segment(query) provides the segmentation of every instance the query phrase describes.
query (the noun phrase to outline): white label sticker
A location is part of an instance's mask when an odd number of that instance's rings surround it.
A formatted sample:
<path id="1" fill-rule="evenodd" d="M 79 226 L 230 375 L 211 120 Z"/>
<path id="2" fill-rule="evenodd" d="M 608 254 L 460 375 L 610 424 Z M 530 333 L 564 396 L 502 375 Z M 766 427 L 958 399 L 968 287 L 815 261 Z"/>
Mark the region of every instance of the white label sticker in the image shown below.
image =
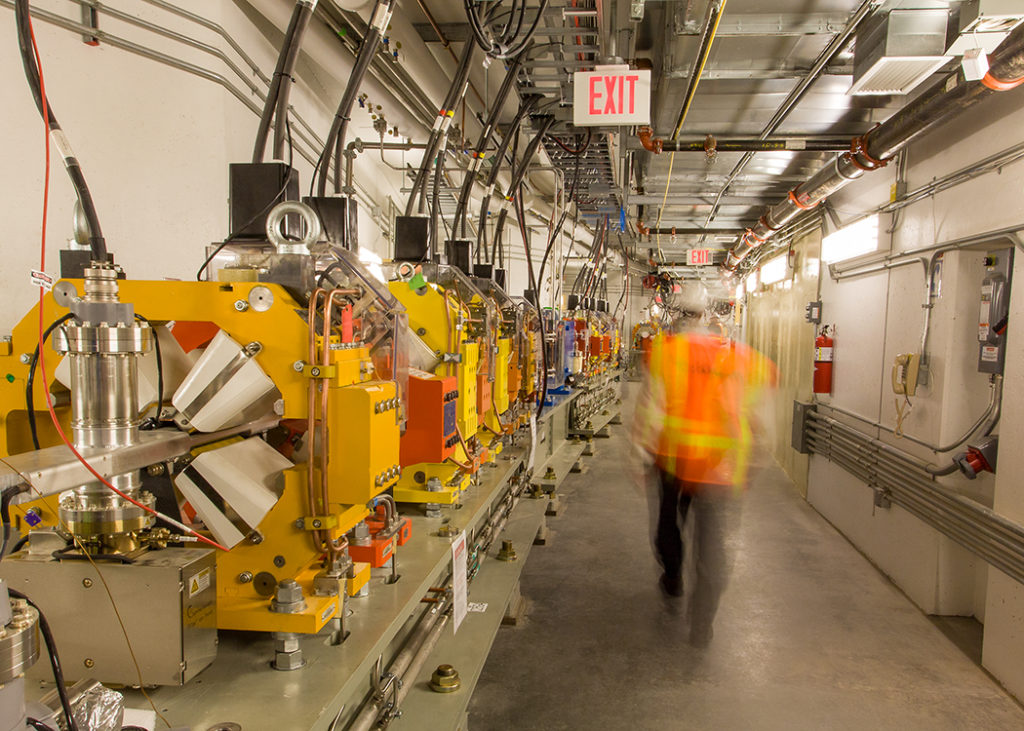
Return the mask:
<path id="1" fill-rule="evenodd" d="M 981 351 L 981 360 L 987 362 L 998 362 L 999 356 L 999 349 L 995 346 L 982 346 Z"/>
<path id="2" fill-rule="evenodd" d="M 47 292 L 51 290 L 54 283 L 53 278 L 45 273 L 37 270 L 31 270 L 30 275 L 32 286 L 41 287 Z"/>
<path id="3" fill-rule="evenodd" d="M 332 602 L 327 605 L 321 615 L 321 621 L 325 623 L 333 613 L 336 606 L 336 602 Z"/>
<path id="4" fill-rule="evenodd" d="M 831 362 L 833 359 L 833 347 L 816 347 L 814 359 L 817 362 Z"/>
<path id="5" fill-rule="evenodd" d="M 453 613 L 453 623 L 454 631 L 456 633 L 467 613 L 467 598 L 468 592 L 467 569 L 467 561 L 468 555 L 465 530 L 452 542 L 452 563 Z"/>
<path id="6" fill-rule="evenodd" d="M 486 603 L 472 602 L 467 604 L 467 608 L 468 612 L 481 613 L 487 612 L 488 604 Z"/>
<path id="7" fill-rule="evenodd" d="M 51 129 L 50 134 L 51 142 L 57 149 L 62 158 L 65 160 L 73 159 L 74 155 L 72 149 L 68 140 L 61 129 Z"/>
<path id="8" fill-rule="evenodd" d="M 527 460 L 527 470 L 531 472 L 534 468 L 537 439 L 537 427 L 536 414 L 531 414 L 530 421 L 530 448 Z"/>
<path id="9" fill-rule="evenodd" d="M 190 598 L 210 587 L 212 578 L 212 569 L 206 568 L 191 577 L 187 581 L 189 599 Z"/>

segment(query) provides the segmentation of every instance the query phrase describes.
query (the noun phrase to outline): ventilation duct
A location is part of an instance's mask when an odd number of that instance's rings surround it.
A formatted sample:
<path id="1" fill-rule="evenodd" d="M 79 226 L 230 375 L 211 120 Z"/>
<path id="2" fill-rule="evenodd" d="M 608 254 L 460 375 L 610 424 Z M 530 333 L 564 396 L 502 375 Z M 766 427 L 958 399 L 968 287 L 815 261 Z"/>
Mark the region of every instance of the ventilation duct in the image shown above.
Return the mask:
<path id="1" fill-rule="evenodd" d="M 949 60 L 945 54 L 948 12 L 944 9 L 918 9 L 914 10 L 893 10 L 870 19 L 856 36 L 854 62 L 854 80 L 849 93 L 853 95 L 901 95 L 909 93 Z"/>
<path id="2" fill-rule="evenodd" d="M 991 54 L 995 49 L 1010 32 L 1024 21 L 1024 7 L 1019 0 L 969 0 L 961 5 L 955 24 L 953 24 L 954 38 L 946 52 L 947 56 L 962 56 L 967 49 L 980 48 Z"/>

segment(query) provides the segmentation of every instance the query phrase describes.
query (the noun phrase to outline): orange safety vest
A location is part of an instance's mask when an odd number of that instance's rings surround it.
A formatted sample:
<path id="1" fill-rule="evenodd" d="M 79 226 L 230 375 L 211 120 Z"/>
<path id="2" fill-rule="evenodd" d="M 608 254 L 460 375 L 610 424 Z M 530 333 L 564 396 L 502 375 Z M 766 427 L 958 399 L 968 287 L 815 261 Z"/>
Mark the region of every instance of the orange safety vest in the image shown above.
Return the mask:
<path id="1" fill-rule="evenodd" d="M 729 486 L 739 490 L 744 486 L 752 443 L 749 413 L 766 386 L 774 385 L 777 378 L 774 364 L 749 347 L 718 336 L 702 333 L 658 336 L 651 350 L 649 374 L 652 389 L 661 395 L 661 423 L 656 443 L 656 462 L 661 469 L 675 475 L 683 483 Z"/>

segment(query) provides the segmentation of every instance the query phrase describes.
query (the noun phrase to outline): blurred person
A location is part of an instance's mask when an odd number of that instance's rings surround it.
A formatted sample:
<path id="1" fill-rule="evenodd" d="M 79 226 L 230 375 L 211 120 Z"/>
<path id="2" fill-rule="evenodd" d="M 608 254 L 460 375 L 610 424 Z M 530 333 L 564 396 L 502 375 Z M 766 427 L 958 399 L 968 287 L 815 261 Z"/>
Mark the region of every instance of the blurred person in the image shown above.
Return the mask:
<path id="1" fill-rule="evenodd" d="M 711 639 L 713 622 L 731 565 L 726 552 L 727 519 L 737 497 L 746 487 L 754 433 L 763 433 L 765 420 L 757 418 L 778 378 L 774 364 L 753 349 L 701 326 L 705 296 L 702 288 L 689 283 L 675 299 L 679 313 L 670 333 L 659 335 L 653 343 L 635 417 L 635 448 L 656 476 L 654 542 L 655 553 L 663 569 L 659 587 L 670 601 L 683 597 L 684 546 L 682 532 L 688 513 L 693 512 L 693 543 L 696 577 L 688 608 L 691 645 L 705 648 Z"/>

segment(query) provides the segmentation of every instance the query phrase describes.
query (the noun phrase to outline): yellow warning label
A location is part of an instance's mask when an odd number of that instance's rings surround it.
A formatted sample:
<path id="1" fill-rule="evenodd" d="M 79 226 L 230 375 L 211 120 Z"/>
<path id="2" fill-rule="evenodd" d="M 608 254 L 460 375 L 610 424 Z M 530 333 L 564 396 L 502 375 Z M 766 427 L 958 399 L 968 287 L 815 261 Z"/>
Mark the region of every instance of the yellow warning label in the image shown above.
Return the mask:
<path id="1" fill-rule="evenodd" d="M 189 578 L 186 583 L 188 587 L 188 596 L 190 598 L 210 587 L 212 579 L 212 568 L 206 568 Z"/>

